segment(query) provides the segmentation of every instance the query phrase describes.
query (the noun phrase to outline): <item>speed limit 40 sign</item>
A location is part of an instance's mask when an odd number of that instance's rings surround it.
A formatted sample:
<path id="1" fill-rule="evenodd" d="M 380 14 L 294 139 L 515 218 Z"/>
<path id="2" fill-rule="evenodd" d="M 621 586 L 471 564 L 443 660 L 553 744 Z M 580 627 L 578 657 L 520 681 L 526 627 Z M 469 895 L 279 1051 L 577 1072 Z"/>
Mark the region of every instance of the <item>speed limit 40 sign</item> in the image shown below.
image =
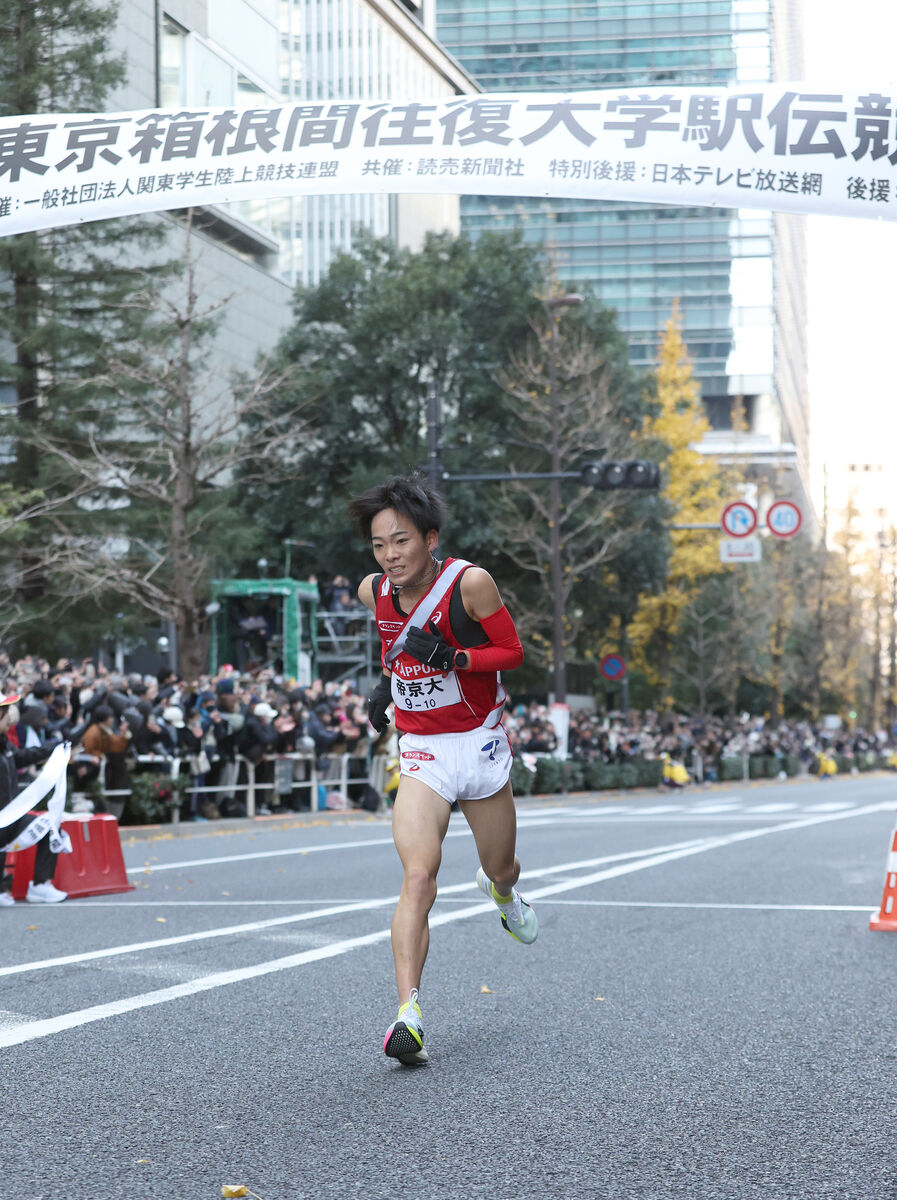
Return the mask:
<path id="1" fill-rule="evenodd" d="M 798 506 L 789 500 L 780 500 L 773 503 L 769 508 L 766 515 L 766 524 L 770 533 L 777 537 L 786 538 L 793 536 L 800 530 L 802 523 L 802 514 Z"/>

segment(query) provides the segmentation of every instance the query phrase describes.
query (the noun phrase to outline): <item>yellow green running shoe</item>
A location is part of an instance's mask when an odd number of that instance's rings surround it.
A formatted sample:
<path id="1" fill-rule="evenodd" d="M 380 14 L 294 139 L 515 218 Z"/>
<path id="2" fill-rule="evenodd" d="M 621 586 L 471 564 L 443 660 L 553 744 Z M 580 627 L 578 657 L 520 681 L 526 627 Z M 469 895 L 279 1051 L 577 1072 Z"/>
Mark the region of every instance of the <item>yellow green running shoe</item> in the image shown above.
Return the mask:
<path id="1" fill-rule="evenodd" d="M 395 1058 L 404 1065 L 412 1066 L 425 1065 L 429 1060 L 429 1056 L 423 1045 L 424 1036 L 421 1013 L 418 1001 L 419 995 L 417 989 L 412 989 L 409 1001 L 400 1006 L 397 1018 L 387 1030 L 384 1039 L 383 1048 L 386 1055 Z"/>
<path id="2" fill-rule="evenodd" d="M 502 898 L 481 866 L 477 872 L 476 880 L 479 887 L 499 908 L 503 927 L 515 940 L 524 944 L 532 944 L 538 936 L 538 919 L 533 908 L 516 889 L 512 890 L 511 899 Z"/>

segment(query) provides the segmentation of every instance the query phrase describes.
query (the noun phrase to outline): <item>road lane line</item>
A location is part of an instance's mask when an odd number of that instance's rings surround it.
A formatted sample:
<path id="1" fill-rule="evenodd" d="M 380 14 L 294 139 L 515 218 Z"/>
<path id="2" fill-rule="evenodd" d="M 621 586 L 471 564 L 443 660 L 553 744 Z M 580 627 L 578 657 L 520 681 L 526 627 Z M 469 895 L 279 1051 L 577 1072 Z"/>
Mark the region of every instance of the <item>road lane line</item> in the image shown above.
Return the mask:
<path id="1" fill-rule="evenodd" d="M 661 909 L 700 909 L 723 910 L 837 912 L 873 913 L 878 911 L 878 907 L 873 905 L 828 905 L 806 904 L 741 903 L 707 902 L 668 902 L 593 900 L 556 900 L 545 898 L 544 903 L 550 906 L 644 908 Z"/>
<path id="2" fill-rule="evenodd" d="M 45 1019 L 32 1021 L 11 1029 L 0 1030 L 0 1049 L 18 1045 L 130 1012 L 335 957 L 388 940 L 392 932 L 388 928 L 251 966 L 213 974 L 184 983 Z M 745 841 L 839 820 L 849 817 L 892 809 L 893 801 L 887 801 L 845 813 L 827 814 L 709 839 L 665 853 L 659 853 L 570 880 L 527 891 L 528 899 L 533 900 L 575 889 Z M 462 909 L 431 915 L 429 925 L 433 928 L 494 911 L 494 905 L 487 900 Z"/>
<path id="3" fill-rule="evenodd" d="M 363 841 L 344 841 L 267 851 L 259 851 L 166 863 L 145 863 L 127 868 L 127 875 L 150 875 L 160 872 L 280 857 L 301 856 L 320 852 L 394 845 L 391 835 Z M 641 806 L 636 803 L 624 806 L 604 805 L 599 800 L 592 806 L 576 805 L 573 809 L 559 805 L 555 808 L 517 809 L 518 828 L 524 829 L 554 823 L 557 819 L 592 818 L 597 823 L 607 816 L 623 818 L 618 823 L 636 822 L 665 815 L 666 806 Z M 795 810 L 796 804 L 786 803 L 781 805 L 755 806 L 735 812 L 730 816 L 720 811 L 719 819 L 724 821 L 750 819 L 780 811 Z M 697 805 L 669 806 L 669 813 L 677 813 L 677 820 L 699 820 L 707 813 L 712 816 L 714 806 L 705 808 Z M 447 831 L 446 838 L 472 836 L 467 825 Z M 719 799 L 724 802 L 745 801 L 742 796 L 725 793 Z M 869 806 L 854 808 L 849 806 L 851 814 L 871 811 Z M 830 810 L 814 807 L 799 810 L 811 813 Z M 885 802 L 883 808 L 893 808 L 893 802 Z"/>
<path id="4" fill-rule="evenodd" d="M 0 967 L 0 977 L 92 961 L 133 953 L 252 932 L 380 907 L 396 905 L 398 894 L 385 897 L 335 903 L 323 908 L 213 929 L 88 951 L 15 965 Z M 553 873 L 573 871 L 677 850 L 699 844 L 694 841 L 689 841 L 551 866 L 522 873 L 520 878 L 540 878 Z M 438 894 L 445 895 L 471 890 L 477 886 L 474 880 L 461 883 L 441 886 Z"/>
<path id="5" fill-rule="evenodd" d="M 242 854 L 181 861 L 171 863 L 153 864 L 144 864 L 126 869 L 129 875 L 152 874 L 163 871 L 198 867 L 261 859 L 302 855 L 330 850 L 364 848 L 374 846 L 394 846 L 392 835 L 387 837 L 355 842 L 349 841 L 268 851 L 259 851 Z M 447 836 L 459 836 L 461 831 L 456 832 L 450 831 Z"/>
<path id="6" fill-rule="evenodd" d="M 225 856 L 219 856 L 166 863 L 144 863 L 126 868 L 128 875 L 148 875 L 163 871 L 191 869 L 199 867 L 282 857 L 292 857 L 324 852 L 383 846 L 395 846 L 391 832 L 388 836 L 360 841 L 344 841 L 266 851 L 257 851 Z M 518 828 L 542 825 L 555 820 L 557 815 L 537 815 L 534 820 L 518 811 Z M 469 827 L 465 826 L 449 830 L 445 838 L 472 837 Z"/>

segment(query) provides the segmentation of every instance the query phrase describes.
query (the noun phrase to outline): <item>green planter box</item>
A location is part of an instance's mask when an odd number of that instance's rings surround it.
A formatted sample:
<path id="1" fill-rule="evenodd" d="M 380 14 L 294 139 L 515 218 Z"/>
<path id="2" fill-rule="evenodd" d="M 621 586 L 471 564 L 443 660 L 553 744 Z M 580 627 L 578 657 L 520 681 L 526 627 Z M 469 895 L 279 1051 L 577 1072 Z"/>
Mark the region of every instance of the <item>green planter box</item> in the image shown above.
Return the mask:
<path id="1" fill-rule="evenodd" d="M 620 779 L 620 786 L 625 789 L 639 787 L 639 772 L 638 765 L 634 762 L 627 762 L 620 765 L 619 771 Z"/>
<path id="2" fill-rule="evenodd" d="M 621 786 L 620 766 L 616 764 L 608 764 L 600 760 L 592 760 L 586 765 L 585 784 L 591 790 L 607 790 L 617 788 Z"/>
<path id="3" fill-rule="evenodd" d="M 549 794 L 562 791 L 564 786 L 563 761 L 550 757 L 538 758 L 533 790 L 537 794 Z"/>
<path id="4" fill-rule="evenodd" d="M 754 755 L 750 755 L 748 760 L 749 766 L 749 779 L 755 779 L 767 777 L 766 762 L 766 756 Z"/>
<path id="5" fill-rule="evenodd" d="M 656 787 L 661 784 L 663 777 L 663 760 L 657 759 L 636 758 L 634 762 L 638 773 L 638 786 L 649 787 Z"/>
<path id="6" fill-rule="evenodd" d="M 719 781 L 726 782 L 738 780 L 743 780 L 743 760 L 740 756 L 736 758 L 722 758 L 719 763 Z"/>
<path id="7" fill-rule="evenodd" d="M 562 770 L 563 790 L 566 792 L 574 792 L 584 790 L 584 764 L 570 760 L 562 761 Z"/>
<path id="8" fill-rule="evenodd" d="M 604 764 L 604 768 L 602 788 L 606 790 L 620 788 L 622 785 L 621 766 L 618 764 Z"/>
<path id="9" fill-rule="evenodd" d="M 510 778 L 512 789 L 515 795 L 524 796 L 532 794 L 535 780 L 533 772 L 528 769 L 520 759 L 516 758 L 512 762 Z"/>
<path id="10" fill-rule="evenodd" d="M 766 757 L 766 776 L 771 779 L 776 779 L 783 770 L 785 770 L 784 756 L 771 755 Z"/>

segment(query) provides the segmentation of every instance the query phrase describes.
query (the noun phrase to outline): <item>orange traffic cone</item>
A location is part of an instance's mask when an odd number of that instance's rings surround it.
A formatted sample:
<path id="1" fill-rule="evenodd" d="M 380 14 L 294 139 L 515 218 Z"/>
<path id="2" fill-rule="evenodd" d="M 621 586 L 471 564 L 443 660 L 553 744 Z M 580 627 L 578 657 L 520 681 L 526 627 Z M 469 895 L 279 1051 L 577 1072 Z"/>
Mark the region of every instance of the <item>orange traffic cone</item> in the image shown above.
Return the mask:
<path id="1" fill-rule="evenodd" d="M 871 918 L 869 926 L 870 930 L 897 931 L 897 828 L 894 829 L 887 862 L 886 874 L 880 912 Z"/>

